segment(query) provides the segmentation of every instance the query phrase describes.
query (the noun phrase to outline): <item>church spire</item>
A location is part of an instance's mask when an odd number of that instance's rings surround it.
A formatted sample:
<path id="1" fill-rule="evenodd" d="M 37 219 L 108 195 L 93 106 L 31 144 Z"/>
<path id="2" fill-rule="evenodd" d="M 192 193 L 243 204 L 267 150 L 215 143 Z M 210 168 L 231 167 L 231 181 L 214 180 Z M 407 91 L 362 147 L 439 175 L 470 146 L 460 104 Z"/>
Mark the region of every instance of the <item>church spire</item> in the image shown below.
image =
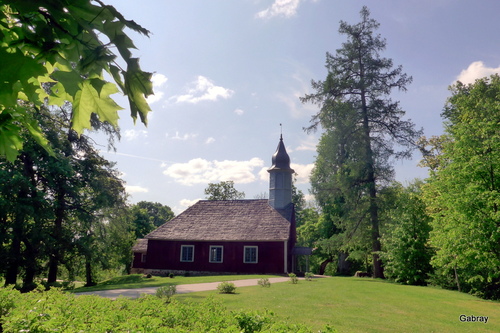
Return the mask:
<path id="1" fill-rule="evenodd" d="M 285 146 L 283 142 L 283 138 L 281 133 L 279 143 L 276 151 L 272 157 L 272 166 L 268 171 L 270 174 L 269 203 L 274 209 L 283 209 L 292 202 L 292 175 L 294 171 L 290 166 L 290 158 L 286 151 Z"/>

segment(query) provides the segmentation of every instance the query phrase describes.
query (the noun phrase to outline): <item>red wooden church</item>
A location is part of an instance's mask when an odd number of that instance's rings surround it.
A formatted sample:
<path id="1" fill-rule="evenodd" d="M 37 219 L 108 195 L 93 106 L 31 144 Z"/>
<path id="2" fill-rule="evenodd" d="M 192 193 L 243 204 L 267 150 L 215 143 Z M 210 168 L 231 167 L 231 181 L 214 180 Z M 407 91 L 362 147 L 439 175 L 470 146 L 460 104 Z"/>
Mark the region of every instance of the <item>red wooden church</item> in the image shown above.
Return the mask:
<path id="1" fill-rule="evenodd" d="M 272 158 L 272 167 L 268 170 L 270 178 L 269 200 L 238 200 L 216 201 L 201 200 L 173 219 L 164 224 L 138 241 L 133 249 L 134 255 L 132 271 L 162 275 L 170 273 L 179 274 L 189 273 L 193 274 L 214 273 L 268 273 L 281 274 L 294 271 L 294 247 L 296 239 L 294 206 L 292 202 L 292 176 L 294 171 L 290 166 L 290 160 L 281 136 L 278 147 Z"/>

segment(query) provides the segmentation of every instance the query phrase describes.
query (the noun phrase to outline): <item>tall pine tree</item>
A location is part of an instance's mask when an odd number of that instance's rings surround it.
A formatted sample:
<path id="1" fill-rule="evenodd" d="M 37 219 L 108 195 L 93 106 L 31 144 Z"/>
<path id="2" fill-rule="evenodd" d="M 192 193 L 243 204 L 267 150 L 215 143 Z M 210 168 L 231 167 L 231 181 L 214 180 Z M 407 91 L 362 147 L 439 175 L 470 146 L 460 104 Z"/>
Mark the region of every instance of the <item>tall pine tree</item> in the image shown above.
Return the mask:
<path id="1" fill-rule="evenodd" d="M 378 22 L 370 18 L 370 12 L 366 6 L 360 12 L 362 22 L 352 25 L 341 20 L 339 33 L 347 36 L 347 40 L 335 54 L 326 53 L 327 78 L 323 81 L 312 81 L 312 88 L 316 91 L 301 98 L 302 103 L 310 102 L 320 105 L 320 110 L 312 119 L 308 131 L 315 130 L 320 126 L 326 130 L 325 135 L 333 136 L 333 145 L 325 152 L 336 158 L 325 157 L 318 153 L 318 159 L 329 158 L 336 167 L 323 169 L 325 173 L 331 173 L 329 188 L 316 187 L 315 191 L 326 192 L 344 199 L 359 200 L 366 203 L 357 207 L 358 220 L 348 219 L 343 222 L 354 225 L 369 221 L 374 277 L 384 278 L 383 269 L 378 253 L 381 249 L 379 227 L 379 206 L 377 200 L 378 187 L 383 181 L 392 177 L 392 169 L 389 164 L 391 158 L 408 158 L 413 148 L 413 142 L 420 136 L 421 131 L 415 130 L 413 122 L 401 119 L 405 113 L 397 103 L 388 98 L 393 89 L 406 90 L 406 86 L 411 82 L 411 78 L 403 73 L 401 65 L 395 68 L 391 59 L 383 58 L 380 54 L 386 47 L 385 39 L 375 33 L 379 26 Z M 362 229 L 349 227 L 355 232 Z M 396 151 L 394 144 L 401 148 Z M 317 168 L 316 177 L 320 176 Z"/>

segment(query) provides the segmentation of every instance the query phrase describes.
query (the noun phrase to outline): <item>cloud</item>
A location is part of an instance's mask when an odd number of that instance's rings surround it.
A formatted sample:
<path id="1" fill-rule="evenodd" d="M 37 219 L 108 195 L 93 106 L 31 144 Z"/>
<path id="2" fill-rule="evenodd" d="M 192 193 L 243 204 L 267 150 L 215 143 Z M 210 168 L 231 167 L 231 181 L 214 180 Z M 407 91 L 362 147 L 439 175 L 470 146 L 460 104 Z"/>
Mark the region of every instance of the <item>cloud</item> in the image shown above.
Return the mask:
<path id="1" fill-rule="evenodd" d="M 196 138 L 198 135 L 199 134 L 191 133 L 186 133 L 182 135 L 178 133 L 180 132 L 178 131 L 176 131 L 173 135 L 168 133 L 166 133 L 166 138 L 173 139 L 171 140 L 185 141 Z"/>
<path id="2" fill-rule="evenodd" d="M 210 144 L 216 141 L 215 138 L 211 137 L 209 137 L 205 142 L 206 144 Z"/>
<path id="3" fill-rule="evenodd" d="M 290 164 L 291 168 L 295 171 L 294 180 L 295 178 L 295 184 L 305 184 L 309 183 L 310 175 L 314 167 L 314 163 L 303 165 L 305 164 L 300 164 L 292 163 Z M 269 181 L 269 173 L 267 172 L 268 168 L 264 167 L 259 171 L 258 176 L 259 174 L 259 179 L 263 181 Z"/>
<path id="4" fill-rule="evenodd" d="M 306 140 L 302 140 L 300 143 L 300 145 L 294 150 L 299 151 L 316 151 L 317 140 L 315 137 L 311 136 L 309 136 Z"/>
<path id="5" fill-rule="evenodd" d="M 244 110 L 237 108 L 239 109 L 235 109 L 234 112 L 236 114 L 240 116 L 244 114 Z"/>
<path id="6" fill-rule="evenodd" d="M 220 98 L 227 99 L 233 95 L 234 91 L 230 89 L 221 86 L 217 86 L 209 79 L 203 76 L 198 76 L 196 80 L 190 84 L 192 87 L 188 89 L 187 93 L 182 95 L 176 96 L 173 97 L 177 103 L 187 102 L 195 104 L 201 101 L 216 101 Z"/>
<path id="7" fill-rule="evenodd" d="M 168 79 L 165 75 L 156 73 L 152 75 L 152 80 L 154 95 L 147 96 L 147 100 L 148 104 L 152 104 L 162 99 L 164 95 L 164 92 L 160 90 L 167 81 Z"/>
<path id="8" fill-rule="evenodd" d="M 264 165 L 264 161 L 259 158 L 253 158 L 247 161 L 235 161 L 231 160 L 217 161 L 218 160 L 210 161 L 200 158 L 190 160 L 186 163 L 175 163 L 162 172 L 168 176 L 174 178 L 176 182 L 189 186 L 196 184 L 202 184 L 211 182 L 230 181 L 241 184 L 250 183 L 256 180 L 253 170 Z"/>
<path id="9" fill-rule="evenodd" d="M 273 4 L 269 7 L 257 13 L 256 18 L 267 19 L 278 16 L 283 16 L 287 18 L 295 16 L 301 0 L 275 0 Z"/>
<path id="10" fill-rule="evenodd" d="M 127 141 L 131 141 L 139 138 L 140 137 L 147 137 L 148 132 L 144 130 L 126 129 L 128 130 L 125 130 L 123 135 L 124 137 Z"/>
<path id="11" fill-rule="evenodd" d="M 457 77 L 455 82 L 459 81 L 465 84 L 469 84 L 474 83 L 476 79 L 487 77 L 500 72 L 500 66 L 496 68 L 486 67 L 482 61 L 478 61 L 471 63 L 467 69 L 461 71 L 461 72 Z"/>
<path id="12" fill-rule="evenodd" d="M 125 188 L 127 193 L 131 194 L 134 193 L 146 193 L 150 191 L 148 189 L 141 186 L 126 185 Z"/>

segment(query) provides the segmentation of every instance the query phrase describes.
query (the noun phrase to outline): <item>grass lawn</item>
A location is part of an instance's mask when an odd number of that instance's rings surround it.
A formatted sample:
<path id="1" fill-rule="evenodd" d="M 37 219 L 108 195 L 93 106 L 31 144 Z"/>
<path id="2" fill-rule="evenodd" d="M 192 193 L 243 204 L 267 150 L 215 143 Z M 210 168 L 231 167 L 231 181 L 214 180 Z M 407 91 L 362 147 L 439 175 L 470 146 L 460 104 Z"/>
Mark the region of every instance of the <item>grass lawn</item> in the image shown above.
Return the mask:
<path id="1" fill-rule="evenodd" d="M 215 282 L 233 280 L 240 280 L 247 279 L 276 277 L 276 275 L 225 275 L 203 276 L 183 277 L 185 276 L 175 276 L 174 278 L 154 276 L 150 278 L 146 278 L 143 274 L 133 274 L 113 278 L 99 283 L 95 286 L 89 287 L 79 287 L 70 291 L 73 292 L 86 292 L 103 290 L 124 289 L 133 289 L 151 287 L 158 287 L 170 284 L 178 285 L 183 284 L 190 284 L 210 282 Z"/>
<path id="2" fill-rule="evenodd" d="M 316 330 L 322 329 L 328 323 L 340 332 L 500 332 L 500 303 L 487 301 L 462 293 L 429 287 L 406 286 L 365 278 L 332 277 L 315 279 L 311 282 L 301 281 L 295 285 L 286 282 L 272 284 L 270 288 L 264 288 L 259 286 L 236 288 L 236 294 L 218 294 L 214 291 L 175 295 L 175 299 L 182 301 L 200 301 L 206 297 L 211 296 L 221 300 L 229 310 L 247 310 L 268 309 L 281 319 L 287 319 L 292 322 L 305 324 Z M 476 322 L 462 322 L 458 319 L 461 315 L 489 316 L 487 324 Z"/>

